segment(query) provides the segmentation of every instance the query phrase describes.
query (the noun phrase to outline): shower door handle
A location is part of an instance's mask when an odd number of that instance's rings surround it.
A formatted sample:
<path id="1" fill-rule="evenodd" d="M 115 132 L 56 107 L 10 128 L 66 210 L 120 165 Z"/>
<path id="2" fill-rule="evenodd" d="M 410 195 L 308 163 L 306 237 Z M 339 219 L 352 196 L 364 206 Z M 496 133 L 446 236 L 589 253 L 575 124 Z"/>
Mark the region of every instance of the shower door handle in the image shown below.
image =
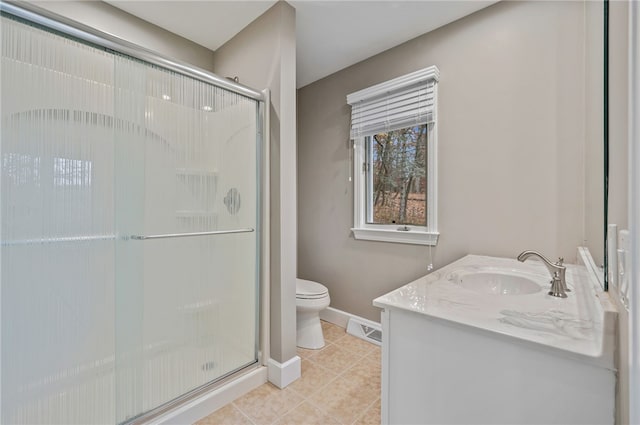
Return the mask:
<path id="1" fill-rule="evenodd" d="M 248 233 L 256 231 L 252 228 L 244 228 L 242 229 L 227 230 L 215 231 L 201 232 L 187 233 L 169 234 L 147 235 L 131 235 L 129 239 L 138 240 L 144 240 L 161 239 L 170 238 L 191 237 L 206 236 L 227 234 L 244 233 Z"/>

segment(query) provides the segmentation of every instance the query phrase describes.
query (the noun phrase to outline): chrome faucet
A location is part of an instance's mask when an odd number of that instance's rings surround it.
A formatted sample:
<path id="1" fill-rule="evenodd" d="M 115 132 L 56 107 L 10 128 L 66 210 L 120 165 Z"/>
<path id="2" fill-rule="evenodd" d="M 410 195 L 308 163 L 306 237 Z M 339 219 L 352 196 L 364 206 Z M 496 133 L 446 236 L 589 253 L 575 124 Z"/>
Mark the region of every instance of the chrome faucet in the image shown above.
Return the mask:
<path id="1" fill-rule="evenodd" d="M 527 250 L 518 255 L 517 260 L 523 262 L 532 256 L 538 257 L 548 269 L 552 277 L 551 284 L 551 288 L 548 294 L 555 297 L 565 298 L 567 297 L 566 292 L 572 291 L 568 288 L 567 288 L 565 275 L 566 269 L 563 265 L 564 258 L 560 257 L 556 263 L 553 263 L 541 254 L 535 251 Z"/>

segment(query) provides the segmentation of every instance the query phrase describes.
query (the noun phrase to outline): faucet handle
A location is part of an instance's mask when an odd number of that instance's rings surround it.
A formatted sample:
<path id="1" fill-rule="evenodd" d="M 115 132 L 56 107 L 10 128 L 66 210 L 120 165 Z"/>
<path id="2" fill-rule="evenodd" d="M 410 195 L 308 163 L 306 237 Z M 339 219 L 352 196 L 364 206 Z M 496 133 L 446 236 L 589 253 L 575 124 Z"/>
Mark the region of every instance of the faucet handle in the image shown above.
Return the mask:
<path id="1" fill-rule="evenodd" d="M 564 259 L 563 257 L 559 257 L 556 263 L 555 262 L 556 266 L 561 267 L 565 267 L 564 264 Z M 567 287 L 566 282 L 567 281 L 562 281 L 562 285 L 565 292 L 569 292 L 573 291 L 571 289 Z"/>
<path id="2" fill-rule="evenodd" d="M 551 282 L 551 287 L 548 295 L 555 297 L 562 298 L 568 298 L 564 288 L 558 272 L 555 272 L 553 278 Z"/>

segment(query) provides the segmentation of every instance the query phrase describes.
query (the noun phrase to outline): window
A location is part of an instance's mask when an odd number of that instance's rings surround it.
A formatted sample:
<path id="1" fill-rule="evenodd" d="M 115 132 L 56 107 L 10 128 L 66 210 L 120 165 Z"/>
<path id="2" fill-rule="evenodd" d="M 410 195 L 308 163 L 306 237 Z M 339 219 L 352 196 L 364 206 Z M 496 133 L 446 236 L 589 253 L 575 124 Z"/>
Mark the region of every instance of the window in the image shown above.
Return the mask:
<path id="1" fill-rule="evenodd" d="M 354 145 L 354 226 L 352 230 L 356 239 L 373 240 L 428 245 L 436 245 L 438 237 L 436 215 L 436 116 L 438 71 L 436 67 L 430 67 L 360 91 L 349 95 L 346 100 L 352 107 L 351 135 Z"/>

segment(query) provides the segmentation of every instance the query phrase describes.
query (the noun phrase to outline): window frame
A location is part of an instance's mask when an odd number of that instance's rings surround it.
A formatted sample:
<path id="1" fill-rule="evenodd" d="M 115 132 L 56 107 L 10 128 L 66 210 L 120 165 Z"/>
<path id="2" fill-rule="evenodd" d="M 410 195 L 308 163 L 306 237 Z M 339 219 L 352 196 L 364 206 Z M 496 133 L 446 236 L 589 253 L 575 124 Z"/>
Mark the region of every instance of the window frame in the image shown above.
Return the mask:
<path id="1" fill-rule="evenodd" d="M 354 152 L 352 165 L 354 178 L 353 184 L 354 206 L 353 210 L 354 216 L 352 231 L 356 240 L 364 240 L 411 244 L 435 246 L 438 241 L 439 233 L 437 229 L 437 128 L 437 86 L 438 76 L 436 68 L 436 77 L 428 76 L 428 78 L 435 79 L 434 92 L 434 113 L 432 122 L 416 122 L 415 125 L 423 124 L 427 125 L 426 198 L 426 226 L 394 224 L 378 224 L 368 223 L 367 216 L 368 189 L 367 181 L 369 177 L 364 165 L 367 161 L 367 153 L 365 143 L 365 137 L 373 137 L 373 134 L 364 134 L 352 139 Z M 407 76 L 383 83 L 385 90 L 392 91 L 394 86 L 402 87 Z M 408 75 L 414 75 L 418 73 L 429 74 L 435 67 L 431 67 Z"/>

